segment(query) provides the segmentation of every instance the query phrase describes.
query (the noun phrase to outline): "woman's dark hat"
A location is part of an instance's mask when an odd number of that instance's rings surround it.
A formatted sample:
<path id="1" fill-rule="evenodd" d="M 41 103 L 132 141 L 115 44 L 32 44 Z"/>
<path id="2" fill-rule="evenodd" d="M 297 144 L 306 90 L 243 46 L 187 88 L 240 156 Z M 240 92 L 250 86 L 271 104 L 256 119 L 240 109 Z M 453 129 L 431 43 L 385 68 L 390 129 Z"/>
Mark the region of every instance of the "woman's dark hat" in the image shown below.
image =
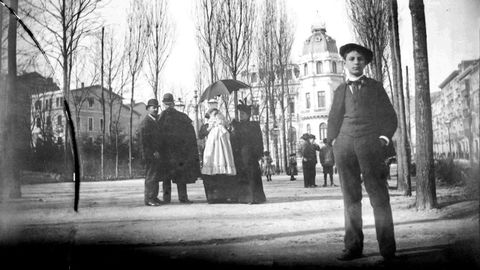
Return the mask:
<path id="1" fill-rule="evenodd" d="M 345 58 L 346 60 L 346 56 L 349 52 L 354 51 L 356 51 L 363 55 L 364 55 L 365 59 L 367 64 L 370 63 L 373 57 L 373 52 L 369 49 L 358 44 L 353 43 L 349 43 L 340 47 L 340 54 L 344 60 Z"/>
<path id="2" fill-rule="evenodd" d="M 162 102 L 165 104 L 172 104 L 174 103 L 174 99 L 172 94 L 171 93 L 167 93 L 165 94 L 164 94 Z"/>
<path id="3" fill-rule="evenodd" d="M 147 110 L 150 106 L 156 107 L 159 107 L 159 104 L 157 99 L 152 99 L 148 100 L 146 107 Z"/>
<path id="4" fill-rule="evenodd" d="M 304 133 L 300 138 L 304 140 L 308 140 L 310 138 L 310 134 L 306 133 Z"/>
<path id="5" fill-rule="evenodd" d="M 248 114 L 249 115 L 251 115 L 251 107 L 252 107 L 251 105 L 247 105 L 247 98 L 243 99 L 245 100 L 239 100 L 240 104 L 236 106 L 239 111 L 242 111 Z"/>

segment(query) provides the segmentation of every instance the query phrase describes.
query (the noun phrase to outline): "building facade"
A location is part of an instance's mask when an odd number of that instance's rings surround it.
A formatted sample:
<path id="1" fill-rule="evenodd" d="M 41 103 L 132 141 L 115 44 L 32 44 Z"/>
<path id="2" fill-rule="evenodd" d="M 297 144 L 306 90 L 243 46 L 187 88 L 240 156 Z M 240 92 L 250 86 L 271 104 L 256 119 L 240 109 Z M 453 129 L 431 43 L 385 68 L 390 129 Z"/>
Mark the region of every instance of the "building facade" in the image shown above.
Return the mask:
<path id="1" fill-rule="evenodd" d="M 432 110 L 434 145 L 434 153 L 437 157 L 451 155 L 455 158 L 466 159 L 472 158 L 478 161 L 479 151 L 479 68 L 480 59 L 463 61 L 458 65 L 458 69 L 453 71 L 439 86 L 440 92 L 436 93 L 432 93 Z"/>
<path id="2" fill-rule="evenodd" d="M 105 103 L 105 119 L 103 117 L 101 89 L 100 85 L 94 85 L 86 87 L 82 86 L 83 87 L 70 90 L 69 105 L 76 132 L 80 138 L 84 138 L 93 142 L 102 135 L 102 127 L 104 120 L 106 133 L 109 134 L 110 126 L 110 115 L 112 115 L 112 131 L 120 133 L 128 134 L 130 119 L 130 106 L 123 103 L 123 98 L 115 93 L 110 93 L 107 89 L 103 88 Z M 33 90 L 31 98 L 31 122 L 33 127 L 32 134 L 34 147 L 37 138 L 49 137 L 59 144 L 65 141 L 65 118 L 63 110 L 63 102 L 64 98 L 63 91 L 57 88 L 57 90 L 44 91 L 44 89 Z M 137 104 L 139 106 L 134 106 L 132 124 L 133 135 L 135 134 L 144 114 L 145 106 L 141 106 Z"/>

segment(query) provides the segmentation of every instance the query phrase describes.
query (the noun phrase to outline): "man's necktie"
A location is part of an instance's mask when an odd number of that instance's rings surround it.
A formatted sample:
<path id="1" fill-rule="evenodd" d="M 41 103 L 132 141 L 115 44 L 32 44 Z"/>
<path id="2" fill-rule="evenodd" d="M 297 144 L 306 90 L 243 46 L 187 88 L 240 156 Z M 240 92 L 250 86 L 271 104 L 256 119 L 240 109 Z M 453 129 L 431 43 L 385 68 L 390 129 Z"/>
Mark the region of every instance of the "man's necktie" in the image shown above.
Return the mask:
<path id="1" fill-rule="evenodd" d="M 357 80 L 355 81 L 348 81 L 347 83 L 351 88 L 353 96 L 353 98 L 356 104 L 359 100 L 359 96 L 360 88 L 362 83 L 361 80 Z"/>

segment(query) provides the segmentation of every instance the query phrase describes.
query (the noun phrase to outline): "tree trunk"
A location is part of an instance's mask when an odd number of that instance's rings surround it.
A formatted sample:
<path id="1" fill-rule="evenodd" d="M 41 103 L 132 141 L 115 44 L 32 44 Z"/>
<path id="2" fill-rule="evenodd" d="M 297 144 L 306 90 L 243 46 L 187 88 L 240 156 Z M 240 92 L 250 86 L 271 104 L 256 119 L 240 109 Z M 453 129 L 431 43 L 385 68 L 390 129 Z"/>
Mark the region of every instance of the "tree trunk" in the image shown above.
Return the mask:
<path id="1" fill-rule="evenodd" d="M 282 132 L 283 152 L 283 167 L 286 169 L 288 165 L 287 149 L 286 126 L 285 107 L 285 102 L 284 97 L 285 91 L 284 72 L 282 71 L 281 79 L 282 95 L 281 97 L 280 104 L 282 112 Z"/>
<path id="2" fill-rule="evenodd" d="M 133 137 L 133 116 L 134 96 L 134 88 L 135 74 L 132 74 L 132 91 L 131 96 L 130 111 L 129 130 L 129 177 L 132 178 L 132 157 Z"/>
<path id="3" fill-rule="evenodd" d="M 437 207 L 434 167 L 433 156 L 433 143 L 432 120 L 429 79 L 428 58 L 425 17 L 423 0 L 410 0 L 409 3 L 412 19 L 413 47 L 414 51 L 415 82 L 416 88 L 416 105 L 415 109 L 416 115 L 416 162 L 417 166 L 416 181 L 416 205 L 417 209 L 429 209 Z"/>
<path id="4" fill-rule="evenodd" d="M 0 201 L 7 197 L 17 198 L 21 197 L 20 172 L 20 155 L 19 151 L 21 146 L 21 141 L 17 139 L 18 133 L 22 131 L 19 128 L 19 119 L 18 121 L 19 109 L 23 107 L 18 103 L 18 96 L 16 92 L 16 77 L 17 69 L 16 56 L 17 22 L 15 16 L 9 15 L 8 38 L 8 70 L 7 81 L 5 89 L 0 89 L 3 92 L 2 97 L 2 124 L 1 128 L 2 142 L 2 160 L 0 161 L 1 171 L 1 184 L 0 189 L 1 194 Z M 18 0 L 12 0 L 10 4 L 14 11 L 18 11 Z"/>
<path id="5" fill-rule="evenodd" d="M 1 77 L 3 65 L 2 66 L 3 62 L 2 60 L 3 52 L 3 43 L 2 45 L 3 39 L 3 8 L 0 8 L 0 80 L 4 79 Z"/>
<path id="6" fill-rule="evenodd" d="M 102 27 L 101 46 L 101 90 L 100 88 L 101 94 L 101 100 L 103 123 L 101 123 L 102 138 L 101 145 L 101 179 L 104 180 L 105 178 L 104 170 L 105 164 L 104 156 L 105 144 L 105 122 L 106 118 L 105 105 L 105 98 L 103 88 L 104 90 L 104 27 Z"/>
<path id="7" fill-rule="evenodd" d="M 407 139 L 405 117 L 405 108 L 403 92 L 403 81 L 401 65 L 401 59 L 398 26 L 398 11 L 397 0 L 391 0 L 391 40 L 390 45 L 392 53 L 392 58 L 393 82 L 395 96 L 397 100 L 398 109 L 397 114 L 399 126 L 397 130 L 398 134 L 397 155 L 402 157 L 397 159 L 397 163 L 401 169 L 398 173 L 398 179 L 400 184 L 398 187 L 400 191 L 403 191 L 404 195 L 411 196 L 411 188 L 408 184 L 410 181 L 410 169 L 409 160 L 407 154 Z"/>

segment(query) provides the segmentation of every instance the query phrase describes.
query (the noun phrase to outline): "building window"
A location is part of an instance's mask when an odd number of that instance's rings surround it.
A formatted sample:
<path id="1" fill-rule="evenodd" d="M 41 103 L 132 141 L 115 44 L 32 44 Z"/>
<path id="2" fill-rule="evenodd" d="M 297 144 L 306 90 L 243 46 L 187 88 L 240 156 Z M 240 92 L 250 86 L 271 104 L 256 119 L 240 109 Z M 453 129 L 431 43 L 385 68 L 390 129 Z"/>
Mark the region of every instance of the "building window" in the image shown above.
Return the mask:
<path id="1" fill-rule="evenodd" d="M 45 110 L 48 110 L 49 108 L 49 99 L 45 99 Z"/>
<path id="2" fill-rule="evenodd" d="M 88 131 L 93 131 L 93 118 L 88 118 Z"/>
<path id="3" fill-rule="evenodd" d="M 319 60 L 316 64 L 316 73 L 319 74 L 323 73 L 323 63 L 320 61 Z"/>
<path id="4" fill-rule="evenodd" d="M 289 102 L 289 110 L 290 114 L 294 114 L 295 112 L 295 105 L 293 101 Z"/>
<path id="5" fill-rule="evenodd" d="M 286 73 L 286 78 L 287 80 L 291 80 L 292 78 L 292 70 L 290 69 L 288 69 Z"/>
<path id="6" fill-rule="evenodd" d="M 332 73 L 337 73 L 337 66 L 336 62 L 332 61 Z"/>
<path id="7" fill-rule="evenodd" d="M 62 117 L 63 116 L 59 115 L 57 117 L 57 125 L 62 125 Z"/>
<path id="8" fill-rule="evenodd" d="M 307 124 L 306 129 L 307 127 L 307 133 L 310 134 L 311 134 L 311 128 L 310 124 Z"/>
<path id="9" fill-rule="evenodd" d="M 317 95 L 318 101 L 318 108 L 325 108 L 325 91 L 318 91 L 317 93 L 318 97 Z"/>
<path id="10" fill-rule="evenodd" d="M 327 125 L 325 123 L 321 123 L 319 127 L 319 131 L 320 141 L 323 141 L 324 138 L 327 138 Z"/>
<path id="11" fill-rule="evenodd" d="M 35 103 L 34 108 L 35 106 L 35 110 L 41 110 L 42 106 L 42 104 L 40 100 L 37 100 Z"/>
<path id="12" fill-rule="evenodd" d="M 47 126 L 51 126 L 52 122 L 51 120 L 51 116 L 47 116 L 46 120 L 46 124 Z"/>
<path id="13" fill-rule="evenodd" d="M 104 126 L 104 120 L 102 119 L 100 119 L 100 128 L 103 132 Z"/>
<path id="14" fill-rule="evenodd" d="M 92 108 L 94 104 L 94 98 L 90 97 L 89 99 L 88 97 L 88 102 L 89 108 Z"/>
<path id="15" fill-rule="evenodd" d="M 304 65 L 304 76 L 307 76 L 308 74 L 308 65 L 306 62 Z"/>
<path id="16" fill-rule="evenodd" d="M 309 109 L 310 107 L 310 93 L 306 93 L 306 108 Z"/>
<path id="17" fill-rule="evenodd" d="M 257 72 L 256 74 L 255 72 L 251 74 L 251 81 L 252 83 L 256 83 L 257 81 Z"/>

